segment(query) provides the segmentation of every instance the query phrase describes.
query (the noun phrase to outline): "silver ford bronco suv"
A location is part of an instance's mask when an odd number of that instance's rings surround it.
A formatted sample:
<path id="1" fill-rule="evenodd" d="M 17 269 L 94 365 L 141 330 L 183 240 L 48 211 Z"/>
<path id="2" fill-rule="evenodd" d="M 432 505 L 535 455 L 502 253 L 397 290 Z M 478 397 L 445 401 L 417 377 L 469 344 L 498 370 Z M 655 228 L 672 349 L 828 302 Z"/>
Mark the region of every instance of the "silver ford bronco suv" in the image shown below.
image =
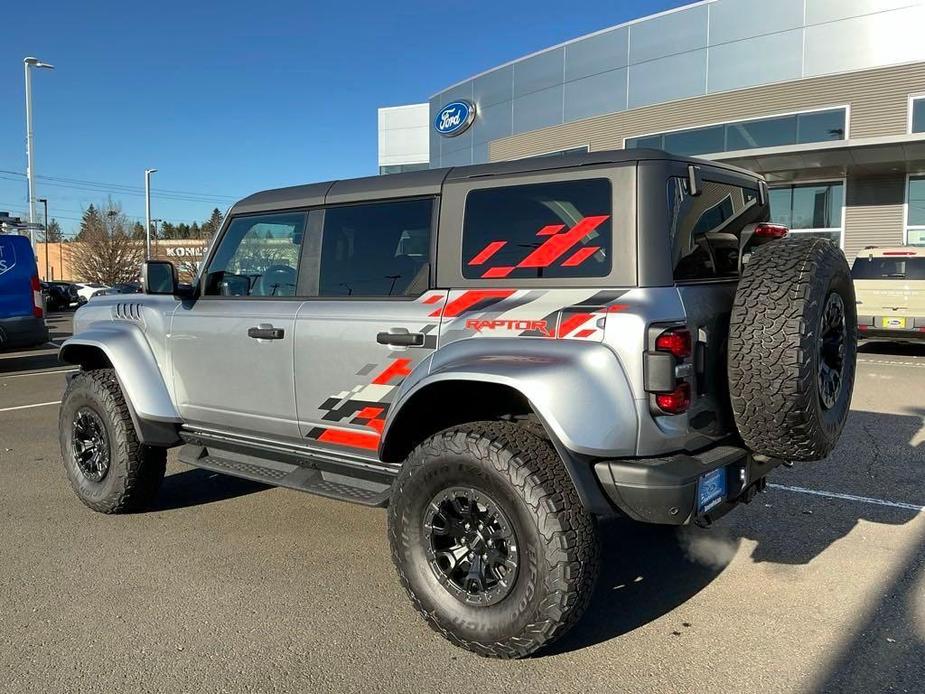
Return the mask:
<path id="1" fill-rule="evenodd" d="M 579 618 L 591 595 L 598 569 L 598 520 L 616 514 L 644 523 L 708 525 L 761 490 L 776 465 L 824 458 L 836 444 L 847 416 L 855 375 L 857 318 L 849 267 L 840 249 L 824 239 L 788 239 L 786 228 L 769 223 L 768 187 L 763 179 L 742 169 L 647 149 L 577 154 L 313 184 L 256 193 L 233 206 L 192 285 L 181 285 L 170 263 L 150 260 L 142 269 L 144 294 L 96 298 L 75 314 L 74 336 L 61 346 L 61 360 L 81 367 L 70 379 L 60 410 L 60 442 L 68 478 L 84 504 L 103 513 L 136 511 L 152 503 L 164 476 L 167 448 L 180 446 L 179 461 L 201 468 L 371 506 L 388 506 L 389 541 L 400 580 L 423 619 L 453 643 L 485 656 L 525 657 L 565 633 Z"/>

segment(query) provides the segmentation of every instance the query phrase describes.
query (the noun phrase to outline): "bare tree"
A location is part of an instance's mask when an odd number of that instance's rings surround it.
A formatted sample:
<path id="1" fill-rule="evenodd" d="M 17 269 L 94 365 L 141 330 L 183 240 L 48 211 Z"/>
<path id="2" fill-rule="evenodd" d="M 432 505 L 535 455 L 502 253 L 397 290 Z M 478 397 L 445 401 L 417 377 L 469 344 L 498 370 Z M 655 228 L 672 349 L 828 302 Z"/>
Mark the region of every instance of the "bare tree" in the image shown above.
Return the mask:
<path id="1" fill-rule="evenodd" d="M 144 258 L 144 244 L 132 238 L 132 227 L 120 206 L 110 200 L 100 208 L 91 207 L 84 213 L 77 239 L 66 247 L 71 271 L 74 279 L 111 285 L 133 281 L 138 277 L 140 265 Z"/>

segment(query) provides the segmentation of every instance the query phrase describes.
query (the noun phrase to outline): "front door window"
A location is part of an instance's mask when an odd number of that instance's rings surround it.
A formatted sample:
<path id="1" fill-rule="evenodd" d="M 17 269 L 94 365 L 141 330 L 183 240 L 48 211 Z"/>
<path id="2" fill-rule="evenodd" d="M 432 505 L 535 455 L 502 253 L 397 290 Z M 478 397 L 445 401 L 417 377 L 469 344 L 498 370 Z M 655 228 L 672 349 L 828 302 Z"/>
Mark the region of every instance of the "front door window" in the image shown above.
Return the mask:
<path id="1" fill-rule="evenodd" d="M 238 217 L 231 222 L 210 264 L 204 287 L 204 295 L 274 297 L 290 297 L 295 295 L 298 276 L 298 260 L 305 227 L 305 213 L 287 213 Z"/>

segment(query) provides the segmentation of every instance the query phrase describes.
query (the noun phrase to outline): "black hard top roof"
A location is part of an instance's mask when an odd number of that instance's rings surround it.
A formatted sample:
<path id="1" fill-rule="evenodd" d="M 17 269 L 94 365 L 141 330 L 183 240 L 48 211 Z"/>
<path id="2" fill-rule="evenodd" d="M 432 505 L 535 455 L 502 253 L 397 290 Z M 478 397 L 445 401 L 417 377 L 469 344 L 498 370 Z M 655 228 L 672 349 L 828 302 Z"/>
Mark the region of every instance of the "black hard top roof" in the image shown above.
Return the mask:
<path id="1" fill-rule="evenodd" d="M 247 213 L 394 197 L 438 194 L 444 182 L 466 179 L 536 172 L 574 167 L 656 160 L 667 160 L 716 167 L 753 176 L 752 172 L 722 163 L 681 156 L 654 149 L 630 149 L 572 153 L 562 155 L 533 157 L 493 163 L 433 169 L 301 185 L 258 192 L 239 201 L 232 208 L 232 213 Z"/>

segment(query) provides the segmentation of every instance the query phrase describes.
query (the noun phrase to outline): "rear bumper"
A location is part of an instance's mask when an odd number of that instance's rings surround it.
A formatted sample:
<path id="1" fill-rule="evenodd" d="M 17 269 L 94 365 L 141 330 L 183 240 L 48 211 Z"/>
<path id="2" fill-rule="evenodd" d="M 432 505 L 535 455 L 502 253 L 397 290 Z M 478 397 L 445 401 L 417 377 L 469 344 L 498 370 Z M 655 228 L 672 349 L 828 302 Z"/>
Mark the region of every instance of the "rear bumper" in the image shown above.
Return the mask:
<path id="1" fill-rule="evenodd" d="M 601 461 L 594 465 L 595 474 L 608 497 L 626 516 L 638 521 L 657 524 L 681 525 L 693 522 L 709 523 L 719 518 L 739 503 L 750 501 L 756 492 L 764 488 L 768 473 L 783 462 L 779 460 L 756 460 L 748 450 L 733 446 L 722 445 L 694 454 L 678 454 L 659 458 Z M 724 501 L 702 514 L 698 512 L 698 482 L 703 474 L 725 467 L 727 493 Z"/>
<path id="2" fill-rule="evenodd" d="M 925 341 L 925 316 L 884 316 L 858 315 L 859 339 L 891 340 L 896 341 Z M 904 320 L 904 327 L 885 327 L 883 319 Z"/>
<path id="3" fill-rule="evenodd" d="M 49 338 L 48 330 L 43 318 L 37 318 L 33 316 L 20 316 L 22 317 L 0 318 L 0 348 L 7 348 L 21 346 L 29 346 L 46 343 Z"/>

